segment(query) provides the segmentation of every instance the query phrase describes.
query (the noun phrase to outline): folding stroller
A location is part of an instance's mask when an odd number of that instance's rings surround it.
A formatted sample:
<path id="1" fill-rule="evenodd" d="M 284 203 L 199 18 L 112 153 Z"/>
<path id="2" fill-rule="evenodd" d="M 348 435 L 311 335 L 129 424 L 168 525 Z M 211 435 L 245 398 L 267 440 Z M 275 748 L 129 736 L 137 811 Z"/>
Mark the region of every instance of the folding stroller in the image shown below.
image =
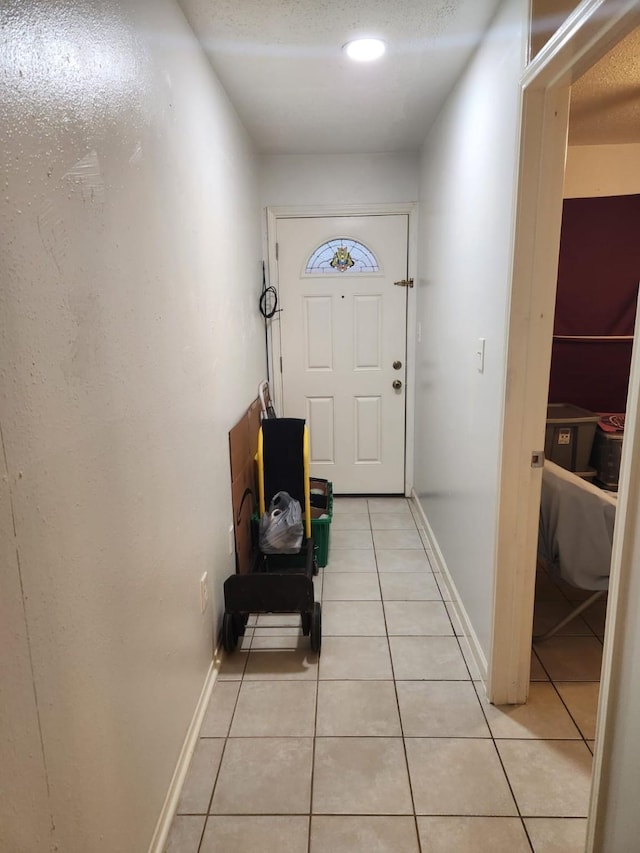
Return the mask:
<path id="1" fill-rule="evenodd" d="M 326 566 L 328 559 L 329 531 L 333 502 L 333 494 L 332 485 L 328 480 L 312 476 L 309 480 L 310 497 L 312 510 L 312 527 L 314 542 L 314 559 L 320 567 Z M 264 380 L 259 383 L 258 390 L 258 398 L 260 405 L 260 420 L 274 419 L 278 416 L 271 398 L 268 380 Z M 261 512 L 265 511 L 263 506 Z"/>
<path id="2" fill-rule="evenodd" d="M 300 613 L 303 634 L 310 637 L 311 650 L 319 652 L 321 643 L 321 604 L 314 600 L 313 574 L 317 573 L 311 523 L 311 504 L 309 484 L 309 439 L 304 420 L 289 418 L 263 419 L 258 438 L 258 487 L 260 515 L 262 516 L 277 492 L 284 491 L 300 502 L 304 515 L 304 537 L 300 554 L 265 554 L 260 551 L 256 531 L 255 551 L 251 571 L 230 576 L 224 583 L 225 606 L 222 637 L 225 650 L 231 652 L 236 648 L 239 635 L 243 635 L 249 613 Z"/>

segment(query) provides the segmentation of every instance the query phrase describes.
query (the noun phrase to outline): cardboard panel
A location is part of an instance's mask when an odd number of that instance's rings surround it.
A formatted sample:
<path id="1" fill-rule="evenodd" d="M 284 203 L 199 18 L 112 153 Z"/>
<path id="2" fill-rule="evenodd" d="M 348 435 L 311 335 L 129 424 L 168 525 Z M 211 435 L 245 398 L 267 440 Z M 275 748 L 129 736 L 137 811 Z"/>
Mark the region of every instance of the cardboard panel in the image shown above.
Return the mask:
<path id="1" fill-rule="evenodd" d="M 236 556 L 236 569 L 238 573 L 244 574 L 249 570 L 253 549 L 252 544 L 251 519 L 255 506 L 255 491 L 253 473 L 253 466 L 247 465 L 232 483 L 232 495 L 234 518 L 234 525 Z"/>
<path id="2" fill-rule="evenodd" d="M 232 482 L 242 471 L 246 464 L 250 454 L 249 427 L 249 420 L 246 413 L 242 418 L 232 429 L 229 433 L 231 472 Z"/>
<path id="3" fill-rule="evenodd" d="M 236 557 L 236 571 L 241 574 L 248 572 L 251 564 L 253 550 L 251 524 L 251 518 L 257 506 L 257 497 L 255 467 L 255 456 L 257 449 L 257 440 L 260 421 L 260 401 L 255 400 L 241 419 L 232 429 L 229 434 L 234 530 Z"/>

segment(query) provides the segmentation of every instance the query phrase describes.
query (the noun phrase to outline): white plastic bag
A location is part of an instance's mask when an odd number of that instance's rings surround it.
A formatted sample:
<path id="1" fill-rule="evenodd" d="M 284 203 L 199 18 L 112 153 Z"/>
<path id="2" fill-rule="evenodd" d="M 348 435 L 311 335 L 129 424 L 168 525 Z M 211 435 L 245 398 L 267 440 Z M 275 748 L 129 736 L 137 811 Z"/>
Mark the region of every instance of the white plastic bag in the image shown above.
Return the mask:
<path id="1" fill-rule="evenodd" d="M 259 547 L 261 552 L 268 554 L 288 554 L 299 553 L 302 545 L 303 535 L 302 513 L 300 503 L 291 497 L 287 492 L 282 491 L 274 494 L 268 510 L 261 518 L 259 534 Z"/>

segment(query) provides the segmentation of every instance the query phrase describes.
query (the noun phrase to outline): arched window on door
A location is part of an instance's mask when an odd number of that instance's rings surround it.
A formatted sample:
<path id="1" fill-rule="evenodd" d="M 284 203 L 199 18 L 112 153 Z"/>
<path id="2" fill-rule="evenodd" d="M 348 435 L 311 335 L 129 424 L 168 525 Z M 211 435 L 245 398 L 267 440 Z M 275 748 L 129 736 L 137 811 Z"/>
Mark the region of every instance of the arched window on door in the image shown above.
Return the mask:
<path id="1" fill-rule="evenodd" d="M 310 257 L 305 267 L 305 275 L 343 274 L 347 272 L 353 274 L 368 274 L 380 272 L 379 264 L 373 252 L 366 246 L 360 242 L 350 238 L 343 237 L 329 240 L 318 247 Z"/>

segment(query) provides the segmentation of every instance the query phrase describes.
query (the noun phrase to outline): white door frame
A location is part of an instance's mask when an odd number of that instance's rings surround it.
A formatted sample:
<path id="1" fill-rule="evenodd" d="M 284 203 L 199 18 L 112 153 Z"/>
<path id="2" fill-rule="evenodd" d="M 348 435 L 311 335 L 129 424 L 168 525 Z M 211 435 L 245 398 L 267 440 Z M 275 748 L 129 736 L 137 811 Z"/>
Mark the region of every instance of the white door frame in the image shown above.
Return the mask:
<path id="1" fill-rule="evenodd" d="M 277 219 L 328 216 L 332 217 L 402 214 L 408 215 L 408 275 L 417 281 L 417 203 L 391 203 L 377 205 L 373 204 L 324 206 L 288 206 L 266 207 L 269 281 L 279 291 L 279 277 L 276 245 Z M 405 460 L 405 495 L 410 496 L 413 488 L 414 442 L 416 324 L 416 287 L 407 289 L 407 354 L 406 377 Z M 273 370 L 272 381 L 276 410 L 282 409 L 283 391 L 281 365 L 281 341 L 279 315 L 275 316 L 271 324 L 269 340 L 271 363 Z"/>
<path id="2" fill-rule="evenodd" d="M 494 613 L 488 691 L 492 703 L 521 703 L 526 701 L 529 684 L 541 470 L 531 467 L 531 453 L 543 449 L 553 328 L 570 94 L 570 85 L 640 23 L 639 0 L 584 0 L 526 69 L 521 81 L 522 119 L 512 288 L 507 346 L 506 390 L 504 411 L 494 599 Z M 614 658 L 616 623 L 623 601 L 617 592 L 630 568 L 631 545 L 626 549 L 622 543 L 635 541 L 637 506 L 627 505 L 628 495 L 637 495 L 640 478 L 640 449 L 635 438 L 638 420 L 638 394 L 630 393 L 628 412 L 628 437 L 621 469 L 621 488 L 614 541 L 600 699 L 599 721 L 590 814 L 588 850 L 593 850 L 602 807 L 598 794 L 603 777 L 603 758 L 609 746 L 605 728 L 610 685 L 620 667 L 619 654 Z M 635 351 L 630 390 L 640 382 L 639 354 Z"/>

